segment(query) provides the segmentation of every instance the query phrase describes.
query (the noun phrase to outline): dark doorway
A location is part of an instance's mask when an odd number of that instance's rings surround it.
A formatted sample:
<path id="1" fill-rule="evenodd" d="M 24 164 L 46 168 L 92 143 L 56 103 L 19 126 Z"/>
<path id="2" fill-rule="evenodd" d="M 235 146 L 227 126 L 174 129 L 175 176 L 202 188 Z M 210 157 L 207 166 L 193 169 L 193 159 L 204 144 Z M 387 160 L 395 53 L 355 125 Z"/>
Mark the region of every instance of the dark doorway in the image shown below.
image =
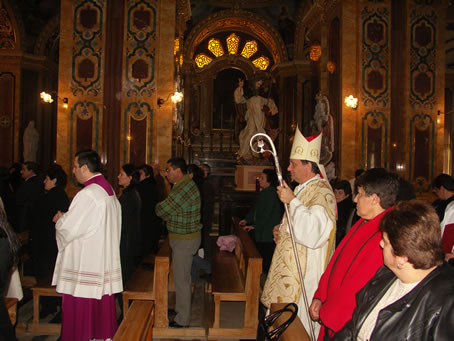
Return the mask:
<path id="1" fill-rule="evenodd" d="M 243 72 L 237 69 L 230 68 L 223 70 L 218 73 L 214 82 L 214 97 L 212 123 L 212 129 L 232 130 L 234 127 L 236 111 L 235 110 L 235 105 L 233 96 L 234 92 L 238 85 L 238 78 L 246 79 L 246 78 Z"/>

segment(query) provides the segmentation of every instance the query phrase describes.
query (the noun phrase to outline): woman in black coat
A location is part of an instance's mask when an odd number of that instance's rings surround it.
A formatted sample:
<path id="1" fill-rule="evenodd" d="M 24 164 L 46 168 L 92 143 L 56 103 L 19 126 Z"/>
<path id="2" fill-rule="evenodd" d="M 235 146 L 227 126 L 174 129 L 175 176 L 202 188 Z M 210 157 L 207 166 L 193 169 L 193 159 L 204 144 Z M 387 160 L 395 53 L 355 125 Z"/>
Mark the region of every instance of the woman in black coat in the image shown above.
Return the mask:
<path id="1" fill-rule="evenodd" d="M 12 230 L 8 223 L 6 214 L 4 210 L 2 202 L 0 200 L 0 340 L 9 341 L 16 341 L 15 333 L 4 301 L 6 291 L 10 276 L 14 267 L 17 265 L 18 259 L 18 252 L 20 247 L 20 243 L 16 235 Z"/>
<path id="2" fill-rule="evenodd" d="M 64 189 L 67 182 L 67 176 L 61 165 L 55 164 L 46 171 L 44 182 L 44 193 L 37 202 L 37 219 L 30 232 L 31 256 L 33 261 L 35 273 L 38 281 L 49 280 L 53 273 L 58 252 L 55 233 L 55 224 L 52 220 L 55 215 L 58 211 L 67 212 L 69 205 L 69 199 Z"/>
<path id="3" fill-rule="evenodd" d="M 141 199 L 136 187 L 139 182 L 140 174 L 133 164 L 124 164 L 118 176 L 118 183 L 123 189 L 122 193 L 119 199 L 122 211 L 122 222 L 120 248 L 120 253 L 122 272 L 123 285 L 125 285 L 132 274 L 136 265 L 140 259 L 141 251 Z"/>

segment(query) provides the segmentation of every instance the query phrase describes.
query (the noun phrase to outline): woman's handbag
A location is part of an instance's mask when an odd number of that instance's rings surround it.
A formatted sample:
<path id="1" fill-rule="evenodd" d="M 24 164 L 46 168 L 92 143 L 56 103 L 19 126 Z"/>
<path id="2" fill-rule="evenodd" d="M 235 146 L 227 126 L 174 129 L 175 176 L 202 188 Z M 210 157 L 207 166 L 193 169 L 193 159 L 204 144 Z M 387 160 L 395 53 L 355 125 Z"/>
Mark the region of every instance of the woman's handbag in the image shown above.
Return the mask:
<path id="1" fill-rule="evenodd" d="M 264 335 L 264 340 L 269 341 L 274 340 L 278 340 L 282 334 L 290 325 L 295 319 L 297 315 L 298 311 L 298 306 L 294 303 L 288 303 L 285 307 L 266 316 L 260 321 L 260 328 Z M 273 329 L 272 328 L 274 322 L 285 312 L 290 312 L 291 314 L 289 318 L 285 322 Z"/>

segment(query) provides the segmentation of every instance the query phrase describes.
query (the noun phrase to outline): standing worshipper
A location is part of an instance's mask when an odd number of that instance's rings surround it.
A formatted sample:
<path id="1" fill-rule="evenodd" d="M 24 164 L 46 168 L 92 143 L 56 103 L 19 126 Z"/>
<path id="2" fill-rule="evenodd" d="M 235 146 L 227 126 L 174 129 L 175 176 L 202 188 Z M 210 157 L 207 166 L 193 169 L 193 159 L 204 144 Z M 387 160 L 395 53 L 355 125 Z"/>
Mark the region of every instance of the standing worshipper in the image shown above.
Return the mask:
<path id="1" fill-rule="evenodd" d="M 244 230 L 249 231 L 253 230 L 254 234 L 254 239 L 258 250 L 263 259 L 262 268 L 262 273 L 267 275 L 271 262 L 275 246 L 273 239 L 273 228 L 281 221 L 282 215 L 282 204 L 277 196 L 276 187 L 278 184 L 278 180 L 276 172 L 270 169 L 264 169 L 259 179 L 261 191 L 257 200 L 250 212 L 246 215 L 245 219 L 241 220 L 239 224 Z"/>
<path id="2" fill-rule="evenodd" d="M 284 181 L 284 187 L 278 187 L 278 194 L 281 201 L 289 205 L 290 214 L 293 224 L 294 234 L 304 279 L 304 285 L 309 301 L 317 287 L 319 279 L 325 269 L 334 250 L 335 240 L 336 203 L 335 198 L 325 174 L 323 165 L 319 165 L 319 160 L 322 135 L 319 134 L 306 139 L 297 128 L 290 155 L 290 164 L 288 168 L 291 174 L 292 179 L 299 184 L 293 192 Z M 273 233 L 277 243 L 270 268 L 261 299 L 262 303 L 269 308 L 271 303 L 282 302 L 296 302 L 299 308 L 298 314 L 305 328 L 309 332 L 311 323 L 308 319 L 302 293 L 286 216 L 280 225 L 275 226 Z M 317 336 L 319 327 L 314 324 L 315 333 Z"/>
<path id="3" fill-rule="evenodd" d="M 94 150 L 83 150 L 75 154 L 73 172 L 76 180 L 85 187 L 74 197 L 67 213 L 58 212 L 54 218 L 56 225 L 56 235 L 59 252 L 57 258 L 52 285 L 56 285 L 56 291 L 62 294 L 62 322 L 61 341 L 84 341 L 94 339 L 112 339 L 117 328 L 117 323 L 115 307 L 115 294 L 123 290 L 122 283 L 119 246 L 121 230 L 121 208 L 112 188 L 101 173 L 101 164 L 99 155 Z"/>
<path id="4" fill-rule="evenodd" d="M 156 182 L 153 175 L 153 168 L 146 164 L 139 166 L 140 182 L 137 187 L 142 203 L 141 209 L 142 255 L 143 257 L 147 256 L 150 252 L 156 254 L 159 246 L 160 232 L 160 219 L 156 216 L 155 209 L 158 199 L 158 194 Z"/>
<path id="5" fill-rule="evenodd" d="M 163 201 L 158 203 L 156 207 L 156 214 L 166 222 L 169 233 L 170 246 L 172 250 L 173 269 L 176 295 L 175 316 L 174 320 L 169 323 L 169 326 L 173 328 L 180 328 L 189 326 L 191 314 L 191 270 L 193 258 L 199 247 L 201 240 L 200 207 L 201 204 L 199 191 L 195 183 L 187 174 L 187 166 L 185 160 L 181 158 L 172 158 L 167 161 L 166 177 L 173 187 L 168 197 Z"/>
<path id="6" fill-rule="evenodd" d="M 20 173 L 24 181 L 19 188 L 16 194 L 16 207 L 17 221 L 16 232 L 20 233 L 21 232 L 30 231 L 35 220 L 36 206 L 38 198 L 42 195 L 44 190 L 42 180 L 38 175 L 40 171 L 39 165 L 35 162 L 27 161 L 22 166 Z"/>
<path id="7" fill-rule="evenodd" d="M 357 204 L 357 213 L 361 218 L 349 231 L 338 246 L 326 270 L 321 277 L 317 290 L 314 295 L 310 309 L 311 317 L 316 321 L 320 321 L 322 326 L 318 340 L 322 340 L 326 333 L 330 336 L 342 328 L 351 317 L 356 304 L 355 295 L 373 276 L 383 263 L 382 251 L 380 247 L 381 234 L 379 223 L 386 213 L 391 210 L 396 201 L 399 185 L 398 176 L 382 168 L 373 168 L 362 174 L 357 180 L 358 191 L 354 200 Z"/>
<path id="8" fill-rule="evenodd" d="M 137 185 L 139 182 L 140 175 L 133 164 L 124 164 L 121 168 L 118 178 L 118 183 L 123 190 L 119 200 L 121 207 L 121 227 L 120 254 L 123 286 L 125 286 L 130 277 L 134 271 L 135 267 L 140 262 L 142 241 L 141 232 L 141 200 L 140 195 L 137 189 Z"/>
<path id="9" fill-rule="evenodd" d="M 14 267 L 17 265 L 20 246 L 20 242 L 8 223 L 6 214 L 4 210 L 1 198 L 0 199 L 0 340 L 5 341 L 16 341 L 15 333 L 4 301 L 6 290 L 10 280 L 10 276 Z"/>
<path id="10" fill-rule="evenodd" d="M 350 184 L 347 180 L 339 180 L 334 182 L 333 189 L 337 204 L 337 213 L 336 236 L 336 247 L 344 237 L 347 231 L 347 223 L 350 216 L 354 208 L 352 197 L 352 192 Z"/>

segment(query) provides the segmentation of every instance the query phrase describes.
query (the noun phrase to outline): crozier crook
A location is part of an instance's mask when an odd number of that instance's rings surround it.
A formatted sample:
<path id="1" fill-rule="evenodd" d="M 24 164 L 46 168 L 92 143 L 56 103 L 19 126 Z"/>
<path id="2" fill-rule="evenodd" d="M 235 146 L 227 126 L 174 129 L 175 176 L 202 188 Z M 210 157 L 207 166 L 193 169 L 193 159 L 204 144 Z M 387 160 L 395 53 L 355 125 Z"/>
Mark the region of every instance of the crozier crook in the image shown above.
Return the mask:
<path id="1" fill-rule="evenodd" d="M 283 186 L 283 178 L 282 173 L 274 143 L 270 137 L 266 134 L 262 133 L 258 133 L 253 135 L 250 141 L 250 146 L 253 152 L 258 153 L 262 153 L 268 152 L 273 155 L 275 163 L 276 171 L 280 186 Z M 310 326 L 310 334 L 311 340 L 316 340 L 314 327 L 309 312 L 309 304 L 303 280 L 303 277 L 300 262 L 297 251 L 296 246 L 293 227 L 293 221 L 292 221 L 289 209 L 289 204 L 284 204 L 286 216 L 288 222 L 290 235 L 296 264 L 300 282 L 301 290 L 305 307 L 306 312 Z M 267 140 L 270 145 L 272 150 L 265 150 L 265 143 L 263 138 Z M 255 148 L 253 143 L 256 138 L 258 150 Z"/>

